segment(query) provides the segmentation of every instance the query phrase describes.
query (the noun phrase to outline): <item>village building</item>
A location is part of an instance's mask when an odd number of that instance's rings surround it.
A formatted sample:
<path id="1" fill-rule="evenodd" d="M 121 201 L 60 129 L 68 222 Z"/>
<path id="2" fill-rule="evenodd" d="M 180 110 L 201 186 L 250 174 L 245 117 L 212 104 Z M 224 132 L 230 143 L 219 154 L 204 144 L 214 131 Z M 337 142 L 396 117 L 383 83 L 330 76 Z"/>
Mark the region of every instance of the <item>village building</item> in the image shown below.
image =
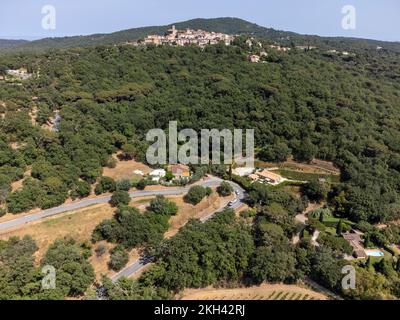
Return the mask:
<path id="1" fill-rule="evenodd" d="M 256 174 L 252 174 L 248 176 L 253 182 L 255 182 L 259 180 L 259 176 Z"/>
<path id="2" fill-rule="evenodd" d="M 21 69 L 16 69 L 14 70 L 10 69 L 6 71 L 7 74 L 20 80 L 26 80 L 32 77 L 32 74 L 28 73 L 28 72 L 26 68 L 19 68 Z"/>
<path id="3" fill-rule="evenodd" d="M 318 48 L 316 46 L 312 46 L 306 45 L 304 46 L 296 46 L 296 49 L 301 50 L 307 51 L 308 50 L 314 50 Z"/>
<path id="4" fill-rule="evenodd" d="M 248 58 L 249 61 L 253 63 L 257 63 L 260 62 L 260 56 L 256 55 L 250 55 Z"/>
<path id="5" fill-rule="evenodd" d="M 363 241 L 361 237 L 361 234 L 357 233 L 347 233 L 343 235 L 344 239 L 349 242 L 353 249 L 353 256 L 358 259 L 366 259 L 368 256 L 364 248 Z"/>
<path id="6" fill-rule="evenodd" d="M 250 47 L 250 49 L 253 45 L 253 41 L 251 39 L 247 39 L 249 40 L 246 40 L 246 45 Z"/>
<path id="7" fill-rule="evenodd" d="M 133 172 L 135 175 L 144 176 L 144 172 L 141 170 L 134 170 Z"/>
<path id="8" fill-rule="evenodd" d="M 168 171 L 172 173 L 175 179 L 189 179 L 191 175 L 190 173 L 190 169 L 188 166 L 181 164 L 173 164 L 168 167 Z"/>
<path id="9" fill-rule="evenodd" d="M 154 182 L 158 182 L 163 178 L 166 176 L 166 170 L 162 169 L 157 169 L 153 171 L 149 174 L 149 175 Z"/>
<path id="10" fill-rule="evenodd" d="M 286 52 L 291 50 L 291 48 L 289 47 L 285 47 L 278 45 L 271 45 L 267 46 L 271 49 L 273 49 L 279 51 Z"/>
<path id="11" fill-rule="evenodd" d="M 221 33 L 213 32 L 209 32 L 202 30 L 192 30 L 194 29 L 178 30 L 174 25 L 172 28 L 168 30 L 165 35 L 149 35 L 143 40 L 146 45 L 154 44 L 152 45 L 175 45 L 180 46 L 197 45 L 201 47 L 208 45 L 214 45 L 222 42 L 226 45 L 230 45 L 233 40 L 234 40 L 235 36 Z"/>
<path id="12" fill-rule="evenodd" d="M 265 169 L 266 170 L 259 171 L 249 176 L 252 181 L 254 182 L 258 181 L 263 182 L 265 182 L 276 185 L 282 183 L 284 180 L 285 179 L 281 176 L 277 174 Z"/>

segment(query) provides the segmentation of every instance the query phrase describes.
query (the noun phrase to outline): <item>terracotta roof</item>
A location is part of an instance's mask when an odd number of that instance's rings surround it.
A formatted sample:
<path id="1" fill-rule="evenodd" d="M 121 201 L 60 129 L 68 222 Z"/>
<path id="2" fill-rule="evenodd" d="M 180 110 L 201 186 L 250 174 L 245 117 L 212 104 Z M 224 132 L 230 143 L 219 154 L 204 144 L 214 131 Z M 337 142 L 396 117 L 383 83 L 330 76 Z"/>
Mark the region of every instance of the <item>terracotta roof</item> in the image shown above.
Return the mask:
<path id="1" fill-rule="evenodd" d="M 267 170 L 264 170 L 260 172 L 257 172 L 257 175 L 263 178 L 269 179 L 270 180 L 279 181 L 283 178 L 279 175 L 274 173 Z"/>
<path id="2" fill-rule="evenodd" d="M 365 251 L 366 250 L 360 249 L 354 251 L 354 256 L 357 258 L 367 258 L 368 256 Z"/>
<path id="3" fill-rule="evenodd" d="M 185 177 L 189 177 L 190 175 L 190 170 L 188 166 L 180 164 L 169 165 L 169 171 L 171 171 L 173 175 L 180 175 Z"/>

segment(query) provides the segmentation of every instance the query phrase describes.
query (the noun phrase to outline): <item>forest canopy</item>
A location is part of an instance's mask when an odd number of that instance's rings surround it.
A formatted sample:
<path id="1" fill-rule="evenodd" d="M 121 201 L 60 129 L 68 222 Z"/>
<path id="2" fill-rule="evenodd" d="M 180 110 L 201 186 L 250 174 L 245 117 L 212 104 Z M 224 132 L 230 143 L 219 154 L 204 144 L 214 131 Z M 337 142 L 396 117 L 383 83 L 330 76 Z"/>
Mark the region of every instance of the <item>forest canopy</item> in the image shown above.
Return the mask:
<path id="1" fill-rule="evenodd" d="M 307 161 L 316 158 L 332 161 L 342 170 L 341 182 L 328 196 L 334 203 L 337 214 L 355 221 L 380 222 L 400 217 L 400 201 L 398 192 L 400 187 L 400 150 L 399 146 L 400 102 L 399 84 L 395 75 L 399 72 L 398 57 L 395 53 L 375 52 L 360 53 L 350 59 L 326 55 L 323 51 L 294 51 L 285 53 L 269 50 L 265 63 L 254 64 L 247 61 L 248 49 L 240 41 L 233 46 L 216 45 L 207 47 L 203 50 L 197 47 L 159 47 L 105 46 L 85 49 L 53 50 L 42 53 L 22 53 L 0 56 L 0 65 L 7 68 L 28 67 L 36 76 L 20 85 L 0 81 L 0 146 L 0 202 L 12 213 L 23 212 L 37 207 L 48 208 L 62 204 L 68 197 L 84 197 L 88 195 L 88 184 L 94 184 L 102 174 L 102 168 L 108 164 L 113 153 L 130 145 L 129 155 L 143 161 L 146 148 L 144 136 L 149 129 L 158 128 L 166 129 L 170 120 L 177 120 L 179 129 L 228 128 L 255 129 L 256 146 L 265 157 L 281 161 L 291 154 L 299 161 Z M 31 176 L 25 178 L 22 189 L 12 192 L 10 186 L 12 182 L 21 179 L 27 168 L 32 168 Z M 39 123 L 50 123 L 57 115 L 61 119 L 57 127 L 50 130 Z"/>

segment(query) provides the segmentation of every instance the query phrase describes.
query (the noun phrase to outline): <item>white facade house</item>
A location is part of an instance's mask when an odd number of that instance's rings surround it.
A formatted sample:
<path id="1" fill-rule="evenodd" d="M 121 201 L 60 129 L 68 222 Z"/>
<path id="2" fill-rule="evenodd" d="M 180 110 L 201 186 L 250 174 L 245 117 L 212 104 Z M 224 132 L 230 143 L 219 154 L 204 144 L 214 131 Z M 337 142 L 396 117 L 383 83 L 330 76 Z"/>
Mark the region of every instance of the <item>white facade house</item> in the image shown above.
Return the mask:
<path id="1" fill-rule="evenodd" d="M 243 177 L 244 176 L 248 176 L 255 172 L 255 168 L 253 167 L 241 167 L 233 170 L 233 174 Z"/>
<path id="2" fill-rule="evenodd" d="M 149 174 L 153 181 L 158 181 L 162 178 L 166 176 L 166 170 L 162 169 L 158 169 L 153 171 Z"/>
<path id="3" fill-rule="evenodd" d="M 133 173 L 137 175 L 144 176 L 144 172 L 141 170 L 134 170 Z"/>

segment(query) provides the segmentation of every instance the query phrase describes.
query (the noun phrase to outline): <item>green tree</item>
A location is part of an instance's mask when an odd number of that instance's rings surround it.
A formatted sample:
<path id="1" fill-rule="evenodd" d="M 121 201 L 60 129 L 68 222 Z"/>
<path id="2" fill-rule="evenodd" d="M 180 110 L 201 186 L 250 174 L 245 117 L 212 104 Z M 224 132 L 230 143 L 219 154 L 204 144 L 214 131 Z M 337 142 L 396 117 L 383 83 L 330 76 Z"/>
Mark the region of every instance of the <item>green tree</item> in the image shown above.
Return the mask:
<path id="1" fill-rule="evenodd" d="M 343 220 L 339 220 L 339 221 L 338 225 L 337 223 L 336 234 L 339 236 L 341 236 L 343 232 Z"/>
<path id="2" fill-rule="evenodd" d="M 218 194 L 223 197 L 225 197 L 230 196 L 233 192 L 234 190 L 230 183 L 223 181 L 221 184 L 217 189 Z"/>
<path id="3" fill-rule="evenodd" d="M 312 201 L 314 201 L 320 203 L 326 199 L 328 191 L 328 186 L 324 183 L 320 182 L 316 180 L 313 180 L 303 185 L 301 190 L 302 194 L 306 196 Z"/>
<path id="4" fill-rule="evenodd" d="M 273 162 L 285 162 L 289 156 L 291 152 L 290 148 L 288 147 L 286 143 L 282 142 L 278 142 L 278 143 L 273 144 L 263 148 L 259 153 L 258 156 L 262 161 Z"/>
<path id="5" fill-rule="evenodd" d="M 129 193 L 125 191 L 119 190 L 120 191 L 115 191 L 112 195 L 110 202 L 111 205 L 115 207 L 119 206 L 120 205 L 128 205 L 130 201 L 130 197 Z"/>
<path id="6" fill-rule="evenodd" d="M 139 190 L 143 190 L 145 189 L 147 185 L 147 181 L 145 179 L 141 179 L 136 185 L 136 188 Z"/>
<path id="7" fill-rule="evenodd" d="M 50 265 L 56 269 L 56 287 L 61 289 L 64 294 L 71 297 L 77 297 L 82 295 L 95 280 L 95 275 L 92 267 L 86 259 L 90 255 L 90 251 L 86 251 L 82 247 L 78 246 L 76 242 L 72 240 L 56 240 L 49 248 L 41 262 L 42 266 Z"/>
<path id="8" fill-rule="evenodd" d="M 116 191 L 117 187 L 115 180 L 109 177 L 101 177 L 99 182 L 96 186 L 95 191 L 96 195 L 100 195 L 100 194 L 108 192 L 112 192 Z"/>
<path id="9" fill-rule="evenodd" d="M 119 271 L 125 267 L 129 260 L 129 256 L 124 247 L 120 245 L 111 250 L 110 260 L 108 264 L 109 268 L 114 271 Z"/>
<path id="10" fill-rule="evenodd" d="M 74 189 L 76 196 L 80 198 L 84 198 L 89 196 L 91 191 L 91 186 L 88 182 L 84 181 L 79 181 L 76 183 L 75 190 Z"/>
<path id="11" fill-rule="evenodd" d="M 127 179 L 122 179 L 124 180 L 117 181 L 116 186 L 116 190 L 128 191 L 130 190 L 132 186 L 131 182 Z"/>
<path id="12" fill-rule="evenodd" d="M 185 201 L 193 205 L 197 205 L 198 204 L 205 198 L 207 193 L 205 188 L 201 186 L 194 186 L 190 188 L 188 192 L 185 196 Z"/>
<path id="13" fill-rule="evenodd" d="M 281 282 L 290 280 L 294 279 L 295 271 L 296 260 L 293 253 L 289 251 L 282 251 L 275 249 L 271 247 L 258 247 L 255 252 L 253 257 L 251 261 L 250 270 L 251 275 L 255 282 L 260 283 L 265 281 L 272 282 Z"/>
<path id="14" fill-rule="evenodd" d="M 173 216 L 177 214 L 178 210 L 177 204 L 171 201 L 170 201 L 163 196 L 159 195 L 154 199 L 150 201 L 150 204 L 147 210 L 153 213 L 160 215 L 169 216 Z"/>
<path id="15" fill-rule="evenodd" d="M 133 159 L 135 155 L 136 151 L 136 149 L 134 145 L 132 144 L 124 144 L 122 147 L 123 155 L 124 159 L 129 160 Z"/>

